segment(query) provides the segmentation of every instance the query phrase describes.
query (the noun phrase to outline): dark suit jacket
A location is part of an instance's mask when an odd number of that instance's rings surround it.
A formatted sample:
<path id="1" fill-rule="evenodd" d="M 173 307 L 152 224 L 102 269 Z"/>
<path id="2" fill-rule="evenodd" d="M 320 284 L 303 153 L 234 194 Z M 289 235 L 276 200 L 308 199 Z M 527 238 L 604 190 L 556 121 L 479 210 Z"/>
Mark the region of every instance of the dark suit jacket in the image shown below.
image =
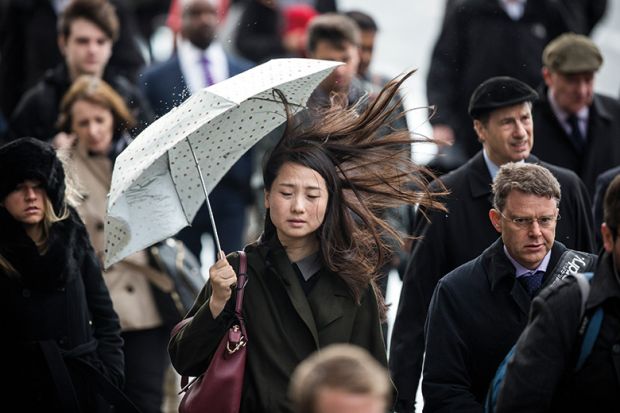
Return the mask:
<path id="1" fill-rule="evenodd" d="M 593 103 L 590 108 L 586 148 L 582 151 L 577 149 L 572 143 L 554 113 L 547 98 L 547 91 L 543 89 L 540 93 L 540 100 L 534 104 L 532 111 L 536 141 L 532 152 L 542 160 L 574 171 L 583 181 L 588 189 L 590 196 L 594 197 L 595 181 L 598 175 L 607 170 L 620 164 L 620 102 L 612 98 L 603 95 L 595 94 Z"/>
<path id="2" fill-rule="evenodd" d="M 151 104 L 157 118 L 162 116 L 175 106 L 179 105 L 191 95 L 185 82 L 181 69 L 178 56 L 174 55 L 166 61 L 148 68 L 144 73 L 140 85 L 145 95 Z M 234 201 L 249 204 L 253 196 L 250 185 L 252 170 L 252 156 L 250 150 L 237 161 L 237 162 L 218 184 L 213 192 L 214 196 L 211 202 L 215 204 L 219 202 L 234 202 L 229 197 L 237 195 Z M 229 74 L 231 77 L 251 68 L 253 64 L 247 61 L 227 54 Z"/>
<path id="3" fill-rule="evenodd" d="M 147 68 L 143 74 L 140 82 L 140 86 L 151 105 L 156 117 L 160 117 L 169 111 L 172 107 L 177 106 L 189 97 L 190 93 L 185 82 L 181 69 L 178 56 L 176 54 L 166 61 Z M 232 77 L 252 67 L 253 63 L 227 54 L 229 75 Z"/>
<path id="4" fill-rule="evenodd" d="M 492 206 L 491 178 L 481 151 L 462 166 L 439 179 L 453 192 L 444 200 L 449 212 L 431 212 L 430 217 L 431 223 L 427 223 L 419 210 L 414 234 L 422 236 L 422 240 L 416 241 L 404 276 L 399 305 L 391 341 L 390 366 L 393 379 L 399 393 L 399 406 L 410 405 L 414 402 L 421 371 L 424 348 L 424 334 L 423 329 L 428 307 L 434 288 L 441 277 L 460 265 L 476 257 L 497 239 L 499 235 L 491 224 L 487 214 Z M 541 162 L 531 155 L 526 161 L 532 163 L 539 163 L 549 169 L 559 181 L 562 189 L 562 198 L 559 209 L 561 217 L 556 230 L 556 239 L 570 248 L 589 252 L 593 252 L 591 205 L 584 185 L 573 172 Z"/>

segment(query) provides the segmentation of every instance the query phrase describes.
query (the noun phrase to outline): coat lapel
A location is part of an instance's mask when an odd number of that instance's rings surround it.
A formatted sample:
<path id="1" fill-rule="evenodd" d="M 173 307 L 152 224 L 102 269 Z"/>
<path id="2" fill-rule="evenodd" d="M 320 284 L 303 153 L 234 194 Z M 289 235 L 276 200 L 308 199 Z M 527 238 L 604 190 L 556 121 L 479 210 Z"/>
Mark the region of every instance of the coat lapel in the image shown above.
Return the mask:
<path id="1" fill-rule="evenodd" d="M 503 250 L 503 243 L 500 237 L 493 245 L 483 252 L 482 259 L 483 265 L 487 273 L 492 291 L 509 290 L 511 296 L 523 314 L 528 316 L 531 300 L 525 289 L 516 281 L 515 274 L 515 269 Z"/>
<path id="2" fill-rule="evenodd" d="M 310 331 L 315 341 L 317 348 L 319 347 L 318 333 L 314 316 L 308 300 L 300 284 L 284 249 L 280 246 L 279 248 L 275 248 L 270 257 L 273 261 L 274 266 L 277 270 L 277 274 L 279 275 L 283 282 L 284 287 L 294 308 L 305 324 Z M 321 283 L 320 279 L 315 288 Z"/>
<path id="3" fill-rule="evenodd" d="M 482 151 L 480 151 L 469 161 L 470 165 L 469 170 L 471 171 L 467 176 L 469 183 L 472 198 L 476 198 L 487 197 L 492 201 L 491 185 L 492 181 L 486 165 Z"/>
<path id="4" fill-rule="evenodd" d="M 344 283 L 339 280 L 335 274 L 324 269 L 318 274 L 320 277 L 310 294 L 308 298 L 314 317 L 318 331 L 320 331 L 333 322 L 343 316 L 343 301 L 347 299 L 350 295 Z"/>

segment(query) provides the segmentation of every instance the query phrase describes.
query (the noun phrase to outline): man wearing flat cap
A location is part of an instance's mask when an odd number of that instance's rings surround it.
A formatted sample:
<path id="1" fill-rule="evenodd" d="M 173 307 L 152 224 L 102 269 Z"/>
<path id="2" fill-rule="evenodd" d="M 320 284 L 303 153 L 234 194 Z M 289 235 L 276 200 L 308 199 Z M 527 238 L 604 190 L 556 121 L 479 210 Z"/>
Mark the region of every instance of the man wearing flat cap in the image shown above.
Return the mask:
<path id="1" fill-rule="evenodd" d="M 444 184 L 452 193 L 443 200 L 448 208 L 448 213 L 418 210 L 413 234 L 423 237 L 415 242 L 404 277 L 399 305 L 391 341 L 390 370 L 398 391 L 397 412 L 413 412 L 416 393 L 421 374 L 424 349 L 424 326 L 431 297 L 439 279 L 457 267 L 478 256 L 499 237 L 489 220 L 488 213 L 492 206 L 491 183 L 501 165 L 510 162 L 538 163 L 549 169 L 562 186 L 562 197 L 558 206 L 561 219 L 557 224 L 556 239 L 568 248 L 586 251 L 593 251 L 591 205 L 584 185 L 573 172 L 540 161 L 530 154 L 533 144 L 532 102 L 537 99 L 537 93 L 525 83 L 510 77 L 494 77 L 480 84 L 471 95 L 469 110 L 473 125 L 483 148 L 465 164 L 435 181 L 431 188 L 440 189 Z"/>
<path id="2" fill-rule="evenodd" d="M 540 92 L 541 100 L 534 104 L 533 113 L 535 128 L 539 137 L 533 153 L 544 161 L 572 170 L 582 179 L 589 191 L 590 197 L 594 195 L 596 176 L 607 170 L 620 164 L 620 103 L 615 99 L 593 92 L 596 73 L 603 63 L 603 58 L 598 47 L 586 36 L 569 33 L 560 36 L 551 42 L 543 51 L 543 74 L 545 86 Z"/>

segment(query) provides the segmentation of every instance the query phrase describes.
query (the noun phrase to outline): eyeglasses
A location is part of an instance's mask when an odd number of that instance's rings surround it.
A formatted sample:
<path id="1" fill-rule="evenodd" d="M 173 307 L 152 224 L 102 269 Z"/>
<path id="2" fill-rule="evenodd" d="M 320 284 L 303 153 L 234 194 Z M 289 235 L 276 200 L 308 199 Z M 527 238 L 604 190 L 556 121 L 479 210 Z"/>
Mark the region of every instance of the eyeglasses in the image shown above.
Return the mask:
<path id="1" fill-rule="evenodd" d="M 500 212 L 501 216 L 505 219 L 513 223 L 518 227 L 523 229 L 527 229 L 531 227 L 535 221 L 542 228 L 550 228 L 561 218 L 559 214 L 554 216 L 553 215 L 547 216 L 542 216 L 538 218 L 528 217 L 518 217 L 510 218 L 506 216 Z"/>

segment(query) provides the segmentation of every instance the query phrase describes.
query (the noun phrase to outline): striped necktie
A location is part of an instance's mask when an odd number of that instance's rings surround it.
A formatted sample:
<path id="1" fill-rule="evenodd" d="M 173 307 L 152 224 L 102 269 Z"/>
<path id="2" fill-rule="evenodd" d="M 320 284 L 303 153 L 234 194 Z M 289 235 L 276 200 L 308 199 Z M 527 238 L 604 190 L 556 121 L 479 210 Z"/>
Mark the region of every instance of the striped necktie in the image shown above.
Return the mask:
<path id="1" fill-rule="evenodd" d="M 215 83 L 212 77 L 211 72 L 209 67 L 210 63 L 209 59 L 205 56 L 203 54 L 199 60 L 201 64 L 203 71 L 205 83 L 206 86 L 209 86 Z"/>

